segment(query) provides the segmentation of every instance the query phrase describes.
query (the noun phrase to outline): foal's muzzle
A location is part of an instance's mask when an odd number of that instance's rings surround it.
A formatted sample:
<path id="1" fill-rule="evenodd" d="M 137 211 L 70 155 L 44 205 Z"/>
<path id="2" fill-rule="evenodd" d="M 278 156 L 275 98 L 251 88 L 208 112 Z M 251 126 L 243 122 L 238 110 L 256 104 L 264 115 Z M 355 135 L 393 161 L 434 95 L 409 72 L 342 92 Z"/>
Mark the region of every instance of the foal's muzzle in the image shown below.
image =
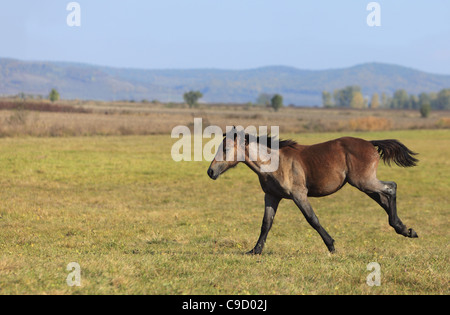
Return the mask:
<path id="1" fill-rule="evenodd" d="M 209 168 L 207 172 L 208 175 L 211 179 L 216 180 L 218 178 L 219 174 L 220 173 L 215 174 L 214 170 L 210 168 Z"/>

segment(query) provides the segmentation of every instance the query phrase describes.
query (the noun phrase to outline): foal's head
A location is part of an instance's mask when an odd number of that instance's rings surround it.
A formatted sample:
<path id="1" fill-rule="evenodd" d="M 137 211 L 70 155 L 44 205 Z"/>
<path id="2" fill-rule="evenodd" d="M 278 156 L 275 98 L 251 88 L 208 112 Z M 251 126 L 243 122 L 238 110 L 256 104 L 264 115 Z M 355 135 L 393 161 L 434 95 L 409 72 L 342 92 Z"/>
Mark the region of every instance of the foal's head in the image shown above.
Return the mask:
<path id="1" fill-rule="evenodd" d="M 245 133 L 245 130 L 239 131 L 234 126 L 231 131 L 223 135 L 224 139 L 221 144 L 216 155 L 207 172 L 210 178 L 216 179 L 229 169 L 235 167 L 239 162 L 244 162 L 253 170 L 258 173 L 263 173 L 274 172 L 278 169 L 279 163 L 279 149 L 286 147 L 294 147 L 297 142 L 290 140 L 279 141 L 278 137 L 273 137 L 269 135 L 263 136 L 259 136 Z"/>
<path id="2" fill-rule="evenodd" d="M 245 148 L 248 144 L 249 137 L 242 132 L 238 132 L 234 126 L 233 128 L 228 134 L 224 134 L 224 139 L 219 147 L 215 157 L 210 166 L 207 172 L 209 177 L 214 180 L 231 168 L 235 167 L 240 162 L 245 161 L 245 156 L 246 152 Z"/>

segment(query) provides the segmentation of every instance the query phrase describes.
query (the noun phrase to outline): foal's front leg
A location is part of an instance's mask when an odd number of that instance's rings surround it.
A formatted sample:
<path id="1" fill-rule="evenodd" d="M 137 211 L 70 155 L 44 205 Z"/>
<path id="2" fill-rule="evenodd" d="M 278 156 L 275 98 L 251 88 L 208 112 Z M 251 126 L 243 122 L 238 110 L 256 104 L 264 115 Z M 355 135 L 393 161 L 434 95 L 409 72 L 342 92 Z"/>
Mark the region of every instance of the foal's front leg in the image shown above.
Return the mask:
<path id="1" fill-rule="evenodd" d="M 295 203 L 301 211 L 310 225 L 319 233 L 328 249 L 331 253 L 335 253 L 334 240 L 322 226 L 319 221 L 310 204 L 307 198 L 307 192 L 300 193 L 294 194 L 293 199 Z"/>
<path id="2" fill-rule="evenodd" d="M 257 243 L 255 247 L 250 251 L 246 254 L 255 255 L 260 255 L 263 249 L 269 232 L 272 226 L 273 222 L 279 203 L 281 199 L 273 196 L 269 194 L 265 194 L 265 212 L 263 221 L 261 229 L 261 233 Z"/>

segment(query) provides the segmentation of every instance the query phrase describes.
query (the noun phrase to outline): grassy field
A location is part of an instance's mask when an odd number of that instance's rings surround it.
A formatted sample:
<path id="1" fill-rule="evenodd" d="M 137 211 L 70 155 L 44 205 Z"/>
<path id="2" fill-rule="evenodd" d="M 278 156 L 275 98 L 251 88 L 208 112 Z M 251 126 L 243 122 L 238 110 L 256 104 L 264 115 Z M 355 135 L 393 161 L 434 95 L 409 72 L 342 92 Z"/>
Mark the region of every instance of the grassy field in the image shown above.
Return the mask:
<path id="1" fill-rule="evenodd" d="M 173 162 L 170 155 L 173 140 L 168 135 L 136 136 L 39 138 L 25 137 L 0 139 L 0 294 L 449 294 L 450 274 L 449 266 L 450 162 L 450 132 L 446 130 L 417 130 L 362 133 L 283 134 L 306 145 L 348 135 L 371 139 L 397 138 L 413 150 L 419 152 L 421 161 L 418 167 L 411 169 L 380 167 L 379 178 L 398 182 L 398 215 L 408 227 L 414 227 L 420 239 L 409 239 L 398 236 L 388 224 L 387 215 L 377 204 L 351 186 L 330 197 L 310 200 L 322 224 L 335 239 L 337 254 L 330 255 L 316 232 L 310 227 L 292 202 L 282 201 L 263 256 L 250 257 L 243 254 L 253 247 L 258 237 L 263 214 L 264 199 L 256 176 L 243 165 L 227 173 L 214 183 L 206 174 L 209 162 Z M 370 287 L 366 284 L 367 264 L 377 261 L 381 267 L 381 287 Z M 68 287 L 66 265 L 76 261 L 81 267 L 81 287 Z"/>

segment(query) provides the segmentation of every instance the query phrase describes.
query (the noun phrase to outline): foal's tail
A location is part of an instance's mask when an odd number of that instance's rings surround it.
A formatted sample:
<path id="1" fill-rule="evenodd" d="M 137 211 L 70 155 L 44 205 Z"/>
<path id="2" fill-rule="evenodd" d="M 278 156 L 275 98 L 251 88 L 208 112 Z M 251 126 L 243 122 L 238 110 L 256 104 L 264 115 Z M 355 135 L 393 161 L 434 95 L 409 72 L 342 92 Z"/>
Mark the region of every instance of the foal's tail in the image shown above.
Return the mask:
<path id="1" fill-rule="evenodd" d="M 407 147 L 397 140 L 381 140 L 379 141 L 369 141 L 376 147 L 378 147 L 378 151 L 385 164 L 390 166 L 390 162 L 392 161 L 399 166 L 404 167 L 411 167 L 416 166 L 419 160 L 413 156 L 418 154 L 410 150 Z"/>

